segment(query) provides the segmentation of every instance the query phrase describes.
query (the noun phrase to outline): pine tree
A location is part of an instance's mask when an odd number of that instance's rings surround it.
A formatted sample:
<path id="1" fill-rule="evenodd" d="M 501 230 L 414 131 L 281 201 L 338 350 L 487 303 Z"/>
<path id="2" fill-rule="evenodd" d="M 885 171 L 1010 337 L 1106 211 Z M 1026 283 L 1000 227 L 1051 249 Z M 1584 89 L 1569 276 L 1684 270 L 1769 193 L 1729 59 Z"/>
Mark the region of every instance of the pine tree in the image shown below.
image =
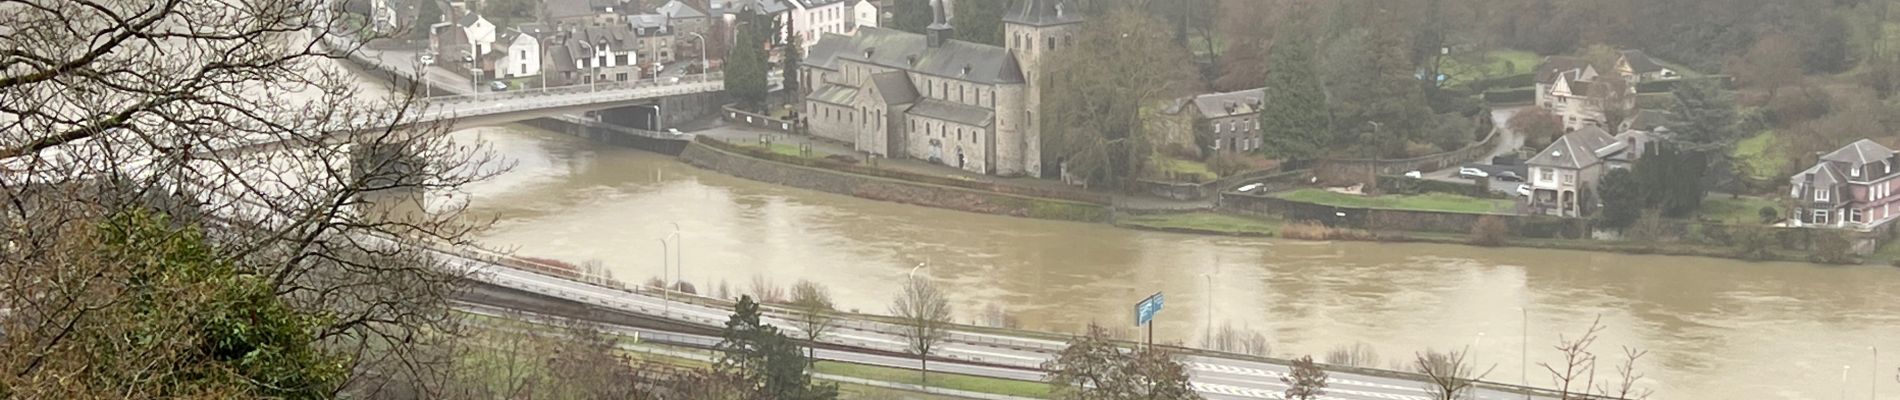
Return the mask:
<path id="1" fill-rule="evenodd" d="M 1274 117 L 1260 119 L 1265 150 L 1273 156 L 1287 159 L 1300 160 L 1316 158 L 1331 144 L 1333 131 L 1324 93 L 1313 60 L 1312 38 L 1297 24 L 1286 24 L 1270 52 L 1270 67 L 1264 91 L 1264 114 Z"/>
<path id="2" fill-rule="evenodd" d="M 896 0 L 891 11 L 891 19 L 888 24 L 890 28 L 913 33 L 925 33 L 925 28 L 933 21 L 931 0 Z"/>
<path id="3" fill-rule="evenodd" d="M 726 91 L 729 97 L 737 103 L 740 108 L 757 111 L 763 108 L 768 87 L 766 74 L 770 66 L 766 55 L 766 51 L 772 32 L 776 30 L 776 21 L 768 16 L 757 12 L 741 12 L 738 21 L 738 33 L 735 46 L 730 49 L 726 58 L 725 75 Z"/>
<path id="4" fill-rule="evenodd" d="M 411 38 L 418 39 L 428 39 L 431 35 L 432 26 L 442 21 L 443 14 L 436 0 L 423 0 L 417 9 L 415 25 L 410 28 L 409 34 Z"/>
<path id="5" fill-rule="evenodd" d="M 802 59 L 803 39 L 799 34 L 788 35 L 787 42 L 788 42 L 781 60 L 783 90 L 786 94 L 788 102 L 796 102 L 803 94 L 804 90 L 798 73 Z"/>
<path id="6" fill-rule="evenodd" d="M 1290 387 L 1285 391 L 1285 399 L 1302 400 L 1309 400 L 1318 398 L 1325 394 L 1327 375 L 1314 361 L 1311 356 L 1305 356 L 1292 361 L 1290 374 L 1281 377 L 1281 381 Z"/>

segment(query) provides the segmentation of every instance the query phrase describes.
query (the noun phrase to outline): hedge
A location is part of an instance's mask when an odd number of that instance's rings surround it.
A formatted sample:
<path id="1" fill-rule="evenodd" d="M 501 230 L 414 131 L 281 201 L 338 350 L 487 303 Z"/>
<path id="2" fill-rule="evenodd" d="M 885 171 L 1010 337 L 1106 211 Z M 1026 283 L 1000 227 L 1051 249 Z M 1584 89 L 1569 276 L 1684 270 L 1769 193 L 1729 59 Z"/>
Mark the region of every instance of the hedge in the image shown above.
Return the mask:
<path id="1" fill-rule="evenodd" d="M 1487 102 L 1493 104 L 1524 103 L 1534 101 L 1536 94 L 1535 87 L 1521 87 L 1517 88 L 1495 90 L 1490 90 L 1483 93 L 1483 99 Z"/>

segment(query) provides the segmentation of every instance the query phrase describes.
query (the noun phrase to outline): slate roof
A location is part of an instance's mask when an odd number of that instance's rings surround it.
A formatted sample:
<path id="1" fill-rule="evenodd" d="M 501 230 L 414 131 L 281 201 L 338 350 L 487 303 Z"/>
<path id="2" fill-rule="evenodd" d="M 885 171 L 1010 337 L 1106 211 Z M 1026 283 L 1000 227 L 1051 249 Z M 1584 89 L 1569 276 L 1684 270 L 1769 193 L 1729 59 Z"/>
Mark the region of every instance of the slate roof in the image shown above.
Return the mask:
<path id="1" fill-rule="evenodd" d="M 663 28 L 668 25 L 668 17 L 662 14 L 639 14 L 637 15 L 629 15 L 627 19 L 633 28 L 637 30 L 642 29 L 654 29 Z"/>
<path id="2" fill-rule="evenodd" d="M 1841 173 L 1832 167 L 1830 163 L 1822 162 L 1798 174 L 1791 178 L 1791 182 L 1798 184 L 1805 183 L 1808 176 L 1812 176 L 1815 187 L 1830 187 L 1834 185 L 1846 182 L 1846 177 Z"/>
<path id="3" fill-rule="evenodd" d="M 1579 58 L 1566 56 L 1547 56 L 1542 63 L 1538 66 L 1534 78 L 1537 83 L 1548 84 L 1554 83 L 1559 75 L 1567 74 L 1573 71 L 1580 71 L 1583 67 L 1589 65 L 1586 61 Z"/>
<path id="4" fill-rule="evenodd" d="M 1628 130 L 1651 131 L 1657 128 L 1667 125 L 1672 113 L 1661 110 L 1644 109 L 1637 112 L 1637 114 L 1630 119 Z"/>
<path id="5" fill-rule="evenodd" d="M 1192 103 L 1202 116 L 1206 118 L 1219 118 L 1238 115 L 1254 114 L 1260 111 L 1259 106 L 1264 97 L 1264 88 L 1257 88 L 1232 92 L 1204 94 L 1193 97 Z M 1232 110 L 1228 109 L 1231 104 Z"/>
<path id="6" fill-rule="evenodd" d="M 1546 166 L 1570 169 L 1580 169 L 1602 162 L 1597 152 L 1610 147 L 1617 142 L 1602 130 L 1594 127 L 1586 127 L 1560 137 L 1525 163 L 1529 165 Z"/>
<path id="7" fill-rule="evenodd" d="M 549 54 L 548 64 L 543 67 L 551 71 L 558 72 L 570 72 L 578 69 L 575 63 L 576 59 L 571 50 L 566 45 L 554 45 L 547 50 Z"/>
<path id="8" fill-rule="evenodd" d="M 545 5 L 549 18 L 554 19 L 564 19 L 589 16 L 596 13 L 588 0 L 546 0 Z"/>
<path id="9" fill-rule="evenodd" d="M 1040 27 L 1079 23 L 1083 21 L 1083 17 L 1077 8 L 1067 0 L 1014 0 L 1001 19 L 1005 22 L 1022 24 Z"/>
<path id="10" fill-rule="evenodd" d="M 1001 47 L 954 40 L 947 41 L 937 48 L 928 47 L 927 36 L 880 27 L 862 27 L 856 35 L 850 36 L 827 34 L 814 46 L 806 60 L 806 64 L 835 71 L 839 60 L 849 60 L 982 84 L 1007 84 L 1024 82 L 1021 68 L 1013 54 Z"/>
<path id="11" fill-rule="evenodd" d="M 458 25 L 464 27 L 469 27 L 476 23 L 477 21 L 482 19 L 478 13 L 470 12 L 463 15 L 457 22 Z"/>
<path id="12" fill-rule="evenodd" d="M 907 74 L 899 71 L 891 71 L 876 74 L 872 76 L 872 84 L 880 95 L 883 102 L 889 105 L 907 104 L 915 102 L 919 95 Z"/>
<path id="13" fill-rule="evenodd" d="M 669 17 L 673 19 L 684 19 L 705 18 L 707 14 L 679 0 L 672 0 L 657 8 L 655 12 Z"/>
<path id="14" fill-rule="evenodd" d="M 1661 71 L 1663 68 L 1660 64 L 1640 50 L 1622 50 L 1621 54 L 1634 72 L 1639 74 L 1644 73 Z"/>
<path id="15" fill-rule="evenodd" d="M 837 105 L 850 105 L 852 99 L 857 96 L 859 89 L 847 86 L 832 84 L 828 84 L 813 92 L 807 99 Z"/>
<path id="16" fill-rule="evenodd" d="M 1822 160 L 1845 163 L 1851 168 L 1858 168 L 1868 163 L 1878 161 L 1890 159 L 1894 154 L 1893 150 L 1867 139 L 1861 139 L 1826 155 L 1821 157 Z"/>
<path id="17" fill-rule="evenodd" d="M 970 126 L 981 127 L 988 127 L 994 119 L 994 113 L 989 109 L 926 98 L 921 100 L 908 111 L 908 114 L 929 118 L 947 121 Z"/>
<path id="18" fill-rule="evenodd" d="M 540 40 L 546 40 L 557 31 L 546 25 L 539 23 L 526 23 L 517 25 L 516 30 L 522 33 Z"/>

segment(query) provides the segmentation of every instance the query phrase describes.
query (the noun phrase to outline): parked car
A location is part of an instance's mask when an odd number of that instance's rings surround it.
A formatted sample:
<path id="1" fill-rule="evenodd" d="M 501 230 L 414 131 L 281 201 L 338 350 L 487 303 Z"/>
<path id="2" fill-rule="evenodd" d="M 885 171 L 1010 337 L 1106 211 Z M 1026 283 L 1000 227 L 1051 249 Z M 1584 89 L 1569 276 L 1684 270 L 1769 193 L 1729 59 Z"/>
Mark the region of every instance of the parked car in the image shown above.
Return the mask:
<path id="1" fill-rule="evenodd" d="M 683 135 L 683 132 L 675 128 L 670 128 L 667 130 L 669 134 L 675 136 L 679 136 Z"/>
<path id="2" fill-rule="evenodd" d="M 1524 180 L 1516 172 L 1512 171 L 1503 171 L 1496 175 L 1496 178 L 1503 181 L 1512 182 L 1521 182 Z"/>
<path id="3" fill-rule="evenodd" d="M 1405 177 L 1417 179 L 1421 179 L 1423 174 L 1419 171 L 1410 171 L 1403 174 Z"/>
<path id="4" fill-rule="evenodd" d="M 493 91 L 505 91 L 509 89 L 509 85 L 505 82 L 501 81 L 492 81 L 489 88 Z"/>
<path id="5" fill-rule="evenodd" d="M 431 65 L 435 63 L 435 59 L 434 55 L 430 54 L 422 54 L 419 58 L 420 63 L 426 65 Z"/>
<path id="6" fill-rule="evenodd" d="M 1470 167 L 1461 167 L 1459 171 L 1459 176 L 1471 179 L 1479 179 L 1488 178 L 1489 174 L 1481 169 Z"/>
<path id="7" fill-rule="evenodd" d="M 1531 196 L 1533 192 L 1531 188 L 1528 184 L 1520 184 L 1517 188 L 1517 192 L 1520 196 L 1527 197 Z"/>

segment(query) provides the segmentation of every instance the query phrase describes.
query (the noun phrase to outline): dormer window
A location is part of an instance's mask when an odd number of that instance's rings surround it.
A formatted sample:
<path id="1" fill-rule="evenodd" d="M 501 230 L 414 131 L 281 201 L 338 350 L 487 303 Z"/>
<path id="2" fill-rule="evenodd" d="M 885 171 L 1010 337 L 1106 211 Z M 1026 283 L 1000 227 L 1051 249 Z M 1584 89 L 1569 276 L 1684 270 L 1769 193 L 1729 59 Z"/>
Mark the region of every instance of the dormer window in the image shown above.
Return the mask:
<path id="1" fill-rule="evenodd" d="M 1850 176 L 1853 177 L 1860 177 L 1860 168 L 1854 168 L 1850 169 Z"/>

